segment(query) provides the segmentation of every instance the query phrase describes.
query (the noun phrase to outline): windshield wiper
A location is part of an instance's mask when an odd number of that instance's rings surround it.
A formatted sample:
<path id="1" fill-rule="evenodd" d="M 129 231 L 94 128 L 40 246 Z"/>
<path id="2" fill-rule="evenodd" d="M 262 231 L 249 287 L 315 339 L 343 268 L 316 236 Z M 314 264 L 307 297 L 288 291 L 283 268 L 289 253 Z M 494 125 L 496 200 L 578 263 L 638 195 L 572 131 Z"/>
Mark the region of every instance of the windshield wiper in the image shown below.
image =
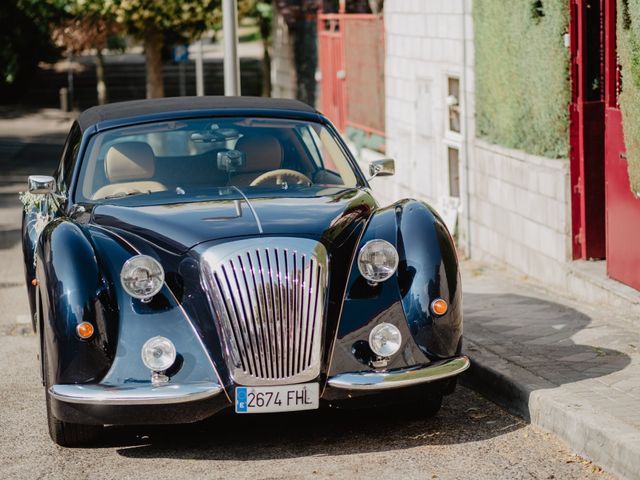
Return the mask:
<path id="1" fill-rule="evenodd" d="M 109 199 L 117 199 L 138 195 L 145 195 L 151 193 L 150 191 L 145 191 L 147 192 L 122 192 L 104 197 L 103 198 L 104 200 Z"/>

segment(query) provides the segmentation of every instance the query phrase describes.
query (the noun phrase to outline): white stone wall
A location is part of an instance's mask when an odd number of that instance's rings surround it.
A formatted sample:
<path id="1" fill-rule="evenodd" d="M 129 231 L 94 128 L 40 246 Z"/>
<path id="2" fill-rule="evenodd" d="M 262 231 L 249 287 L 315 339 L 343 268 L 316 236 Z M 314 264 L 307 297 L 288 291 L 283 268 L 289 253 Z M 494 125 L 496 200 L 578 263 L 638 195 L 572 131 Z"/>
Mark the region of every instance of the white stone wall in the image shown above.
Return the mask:
<path id="1" fill-rule="evenodd" d="M 549 159 L 498 146 L 476 139 L 474 147 L 474 159 L 469 170 L 472 257 L 505 264 L 535 278 L 560 286 L 565 286 L 566 263 L 570 258 L 570 211 L 569 160 Z"/>
<path id="2" fill-rule="evenodd" d="M 386 50 L 386 111 L 387 154 L 397 161 L 397 176 L 374 181 L 374 188 L 386 203 L 405 197 L 424 199 L 438 208 L 439 199 L 449 194 L 449 175 L 447 146 L 460 148 L 460 183 L 462 210 L 458 223 L 458 243 L 461 251 L 474 258 L 480 258 L 504 264 L 533 277 L 557 285 L 565 284 L 567 262 L 570 258 L 570 210 L 568 161 L 547 159 L 496 146 L 475 138 L 474 107 L 474 51 L 471 0 L 385 0 Z M 451 75 L 460 77 L 461 87 L 462 133 L 457 135 L 447 131 L 447 78 Z"/>
<path id="3" fill-rule="evenodd" d="M 272 48 L 273 53 L 271 74 L 272 86 L 272 97 L 277 98 L 295 98 L 296 94 L 296 76 L 293 58 L 293 46 L 290 37 L 287 25 L 280 13 L 275 8 L 273 21 Z"/>
<path id="4" fill-rule="evenodd" d="M 466 149 L 465 137 L 473 134 L 473 110 L 472 106 L 473 86 L 473 46 L 470 10 L 471 0 L 385 0 L 385 19 L 387 59 L 385 69 L 387 154 L 397 160 L 397 174 L 393 180 L 381 179 L 380 183 L 390 184 L 383 188 L 395 198 L 411 197 L 425 200 L 437 206 L 441 197 L 449 196 L 448 146 L 460 149 L 460 189 L 464 193 L 466 181 L 463 168 L 469 155 Z M 459 78 L 461 91 L 459 100 L 463 120 L 460 134 L 448 131 L 447 79 L 450 75 Z M 459 244 L 464 248 L 466 241 L 466 221 L 458 221 Z M 462 215 L 466 217 L 467 205 L 462 194 Z"/>

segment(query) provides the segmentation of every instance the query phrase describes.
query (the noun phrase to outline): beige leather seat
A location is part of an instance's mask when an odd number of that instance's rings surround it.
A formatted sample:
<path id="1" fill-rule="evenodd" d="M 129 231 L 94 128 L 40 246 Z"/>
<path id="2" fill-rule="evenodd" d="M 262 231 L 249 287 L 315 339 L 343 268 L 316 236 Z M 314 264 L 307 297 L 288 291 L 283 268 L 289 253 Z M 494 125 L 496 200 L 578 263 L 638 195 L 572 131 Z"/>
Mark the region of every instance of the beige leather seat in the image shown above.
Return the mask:
<path id="1" fill-rule="evenodd" d="M 166 191 L 167 189 L 163 184 L 153 180 L 155 172 L 155 156 L 150 146 L 144 142 L 121 142 L 110 147 L 106 154 L 104 163 L 106 177 L 111 183 L 100 188 L 93 194 L 93 199 L 99 199 L 115 195 L 142 192 L 151 192 Z"/>
<path id="2" fill-rule="evenodd" d="M 246 160 L 244 168 L 232 177 L 231 184 L 239 186 L 248 186 L 255 179 L 263 173 L 281 168 L 283 157 L 283 152 L 282 147 L 278 139 L 269 135 L 253 135 L 242 137 L 236 144 L 235 149 L 244 152 Z"/>

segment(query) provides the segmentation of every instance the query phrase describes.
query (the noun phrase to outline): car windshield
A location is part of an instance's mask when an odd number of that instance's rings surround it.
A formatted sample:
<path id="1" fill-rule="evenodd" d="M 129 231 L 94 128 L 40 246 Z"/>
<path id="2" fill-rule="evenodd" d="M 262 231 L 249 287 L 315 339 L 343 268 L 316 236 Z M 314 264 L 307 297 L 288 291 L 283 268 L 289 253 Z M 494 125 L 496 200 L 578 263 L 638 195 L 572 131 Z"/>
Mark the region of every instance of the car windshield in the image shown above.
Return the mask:
<path id="1" fill-rule="evenodd" d="M 82 202 L 111 202 L 131 196 L 161 199 L 165 202 L 173 199 L 183 201 L 188 197 L 201 195 L 208 190 L 216 190 L 222 187 L 237 187 L 244 192 L 261 191 L 265 189 L 294 191 L 327 186 L 356 187 L 360 179 L 331 130 L 318 123 L 297 120 L 266 118 L 208 118 L 164 121 L 107 130 L 92 137 L 84 157 L 76 189 L 76 200 Z"/>

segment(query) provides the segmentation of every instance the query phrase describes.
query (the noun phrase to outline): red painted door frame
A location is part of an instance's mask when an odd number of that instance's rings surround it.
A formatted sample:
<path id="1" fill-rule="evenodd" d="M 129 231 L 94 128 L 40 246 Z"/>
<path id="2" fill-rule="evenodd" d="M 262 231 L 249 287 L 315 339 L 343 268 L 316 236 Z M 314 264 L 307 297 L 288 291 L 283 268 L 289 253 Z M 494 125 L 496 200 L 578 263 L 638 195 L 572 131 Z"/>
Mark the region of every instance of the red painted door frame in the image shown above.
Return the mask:
<path id="1" fill-rule="evenodd" d="M 623 123 L 617 97 L 624 86 L 621 78 L 616 51 L 616 0 L 606 0 L 605 11 L 605 157 L 606 218 L 607 240 L 607 273 L 611 277 L 635 288 L 640 289 L 640 215 L 640 200 L 633 195 L 630 185 L 623 133 Z"/>
<path id="2" fill-rule="evenodd" d="M 570 157 L 572 220 L 572 251 L 574 259 L 595 259 L 604 258 L 606 250 L 604 164 L 604 91 L 602 87 L 603 75 L 603 56 L 604 38 L 602 30 L 603 0 L 570 0 L 571 90 L 571 103 L 569 109 L 570 131 Z"/>

